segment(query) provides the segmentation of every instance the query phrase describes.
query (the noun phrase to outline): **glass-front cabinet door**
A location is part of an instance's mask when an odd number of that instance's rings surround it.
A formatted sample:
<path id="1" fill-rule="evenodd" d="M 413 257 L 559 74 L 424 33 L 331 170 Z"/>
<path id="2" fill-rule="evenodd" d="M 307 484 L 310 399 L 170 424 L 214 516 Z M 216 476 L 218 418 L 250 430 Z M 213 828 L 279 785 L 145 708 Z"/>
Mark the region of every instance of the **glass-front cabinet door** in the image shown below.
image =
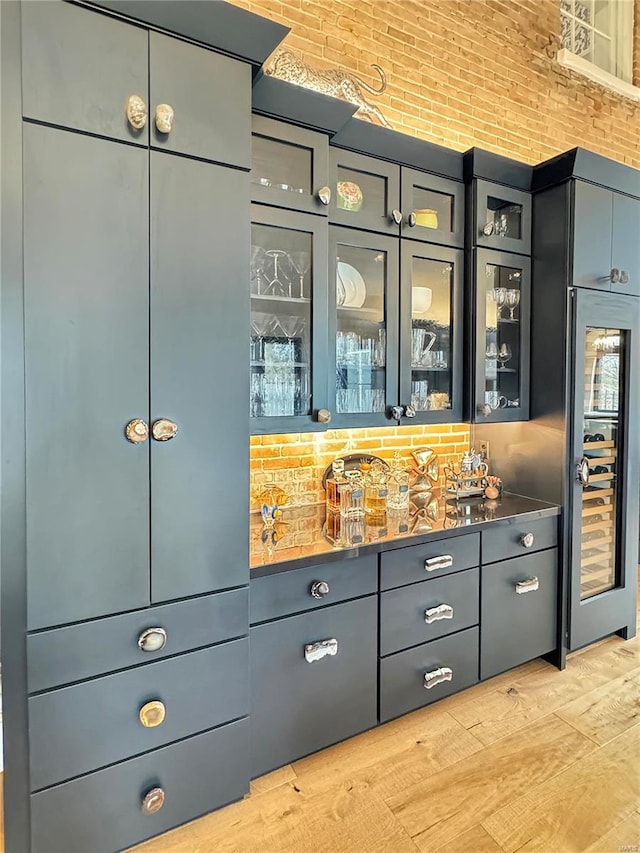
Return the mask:
<path id="1" fill-rule="evenodd" d="M 285 208 L 326 215 L 332 194 L 328 182 L 328 139 L 324 134 L 310 131 L 255 115 L 252 120 L 252 163 L 250 176 L 252 200 L 258 202 Z"/>
<path id="2" fill-rule="evenodd" d="M 494 422 L 526 420 L 529 416 L 529 394 L 530 334 L 529 325 L 530 303 L 530 260 L 520 256 L 478 249 L 476 253 L 475 289 L 475 395 L 473 413 L 475 422 Z"/>
<path id="3" fill-rule="evenodd" d="M 637 387 L 640 356 L 638 345 L 638 300 L 580 292 L 573 297 L 576 304 L 574 394 L 575 398 L 574 429 L 575 477 L 573 481 L 571 613 L 570 647 L 574 649 L 615 631 L 623 631 L 632 637 L 635 623 L 635 593 L 638 552 L 638 418 L 640 403 Z"/>
<path id="4" fill-rule="evenodd" d="M 332 223 L 398 236 L 402 215 L 400 211 L 400 166 L 342 149 L 331 147 L 330 152 L 330 162 L 332 198 L 329 215 Z"/>
<path id="5" fill-rule="evenodd" d="M 464 185 L 460 182 L 436 176 L 413 169 L 402 167 L 402 180 L 401 207 L 403 215 L 403 237 L 462 248 L 464 244 Z"/>
<path id="6" fill-rule="evenodd" d="M 249 407 L 253 433 L 296 431 L 312 429 L 315 410 L 327 407 L 327 388 L 326 373 L 327 355 L 326 306 L 327 259 L 326 255 L 327 223 L 324 218 L 252 205 L 250 277 L 250 396 Z"/>
<path id="7" fill-rule="evenodd" d="M 403 240 L 401 252 L 400 337 L 400 402 L 403 413 L 403 422 L 408 423 L 410 417 L 421 423 L 440 423 L 462 420 L 462 321 L 464 256 L 462 250 Z"/>
<path id="8" fill-rule="evenodd" d="M 477 245 L 498 250 L 529 255 L 531 251 L 531 195 L 526 192 L 478 179 L 473 182 L 475 241 Z"/>
<path id="9" fill-rule="evenodd" d="M 329 349 L 334 379 L 332 426 L 379 426 L 388 424 L 387 410 L 397 402 L 398 294 L 398 241 L 394 238 L 337 226 L 329 226 L 330 263 L 329 272 Z"/>

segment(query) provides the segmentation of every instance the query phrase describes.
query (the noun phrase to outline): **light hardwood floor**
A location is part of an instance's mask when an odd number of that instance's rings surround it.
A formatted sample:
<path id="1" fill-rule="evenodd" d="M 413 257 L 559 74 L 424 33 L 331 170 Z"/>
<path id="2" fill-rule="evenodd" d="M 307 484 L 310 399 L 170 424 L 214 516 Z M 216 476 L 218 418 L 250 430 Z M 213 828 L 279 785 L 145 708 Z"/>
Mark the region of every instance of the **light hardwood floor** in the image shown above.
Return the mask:
<path id="1" fill-rule="evenodd" d="M 252 783 L 250 795 L 245 800 L 136 847 L 134 853 L 417 853 L 512 853 L 531 850 L 546 853 L 608 853 L 640 849 L 640 641 L 611 638 L 571 656 L 563 673 L 539 659 L 440 702 L 281 769 Z"/>
<path id="2" fill-rule="evenodd" d="M 244 800 L 131 849 L 129 853 L 337 853 L 520 853 L 615 853 L 640 850 L 640 638 L 626 642 L 614 637 L 571 656 L 563 673 L 539 659 L 447 699 L 278 770 L 252 783 L 250 795 Z"/>

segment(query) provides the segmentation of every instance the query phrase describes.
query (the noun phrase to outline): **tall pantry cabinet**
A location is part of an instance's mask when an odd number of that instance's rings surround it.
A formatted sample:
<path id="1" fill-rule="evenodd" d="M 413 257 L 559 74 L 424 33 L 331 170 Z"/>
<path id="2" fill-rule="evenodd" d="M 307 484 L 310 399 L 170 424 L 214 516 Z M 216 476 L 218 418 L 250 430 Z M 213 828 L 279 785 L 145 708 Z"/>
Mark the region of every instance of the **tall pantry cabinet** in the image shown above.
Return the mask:
<path id="1" fill-rule="evenodd" d="M 14 736 L 6 746 L 7 851 L 45 853 L 120 849 L 242 796 L 248 788 L 248 563 L 246 525 L 248 477 L 246 337 L 238 332 L 248 325 L 249 196 L 251 64 L 67 2 L 31 2 L 3 8 L 4 147 L 10 162 L 3 176 L 3 219 L 12 218 L 3 235 L 3 643 L 6 714 Z"/>

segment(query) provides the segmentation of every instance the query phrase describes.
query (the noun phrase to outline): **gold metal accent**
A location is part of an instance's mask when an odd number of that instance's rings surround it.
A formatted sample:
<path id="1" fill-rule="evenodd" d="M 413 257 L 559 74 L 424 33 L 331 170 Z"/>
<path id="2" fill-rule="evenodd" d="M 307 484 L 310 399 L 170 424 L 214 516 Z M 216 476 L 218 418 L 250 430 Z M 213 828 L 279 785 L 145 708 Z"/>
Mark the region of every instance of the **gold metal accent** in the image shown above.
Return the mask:
<path id="1" fill-rule="evenodd" d="M 153 814 L 159 811 L 164 804 L 165 798 L 165 793 L 163 789 L 159 787 L 150 789 L 142 800 L 141 807 L 142 812 L 146 814 Z"/>
<path id="2" fill-rule="evenodd" d="M 331 412 L 326 409 L 319 409 L 317 413 L 317 421 L 320 423 L 329 423 L 331 420 Z"/>
<path id="3" fill-rule="evenodd" d="M 134 444 L 143 443 L 149 438 L 149 428 L 147 423 L 142 419 L 137 418 L 130 421 L 126 426 L 125 433 L 127 440 Z"/>
<path id="4" fill-rule="evenodd" d="M 153 700 L 148 702 L 139 709 L 139 717 L 141 724 L 145 727 L 152 728 L 161 725 L 165 719 L 166 711 L 164 704 L 159 700 Z"/>
<path id="5" fill-rule="evenodd" d="M 145 102 L 140 95 L 130 95 L 126 103 L 126 114 L 130 125 L 136 130 L 140 130 L 145 127 L 147 120 L 147 107 Z"/>
<path id="6" fill-rule="evenodd" d="M 152 434 L 154 439 L 158 441 L 167 441 L 175 437 L 178 431 L 178 427 L 176 423 L 168 419 L 163 418 L 154 422 L 152 426 Z"/>
<path id="7" fill-rule="evenodd" d="M 155 124 L 158 131 L 164 134 L 169 134 L 173 128 L 174 116 L 174 110 L 169 104 L 160 104 L 156 106 L 155 115 Z"/>
<path id="8" fill-rule="evenodd" d="M 154 652 L 162 650 L 166 645 L 168 637 L 165 629 L 161 627 L 152 627 L 141 632 L 138 639 L 138 645 L 142 652 Z"/>

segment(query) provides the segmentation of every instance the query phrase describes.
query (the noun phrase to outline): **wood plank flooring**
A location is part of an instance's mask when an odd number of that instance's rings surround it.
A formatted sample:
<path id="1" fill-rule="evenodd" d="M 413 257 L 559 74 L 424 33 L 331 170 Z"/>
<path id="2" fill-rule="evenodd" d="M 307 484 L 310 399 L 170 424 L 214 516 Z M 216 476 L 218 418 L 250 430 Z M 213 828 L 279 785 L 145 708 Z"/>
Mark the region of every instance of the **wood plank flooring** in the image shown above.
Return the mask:
<path id="1" fill-rule="evenodd" d="M 271 773 L 252 783 L 251 794 L 242 801 L 136 847 L 128 853 L 419 853 L 525 853 L 615 853 L 640 850 L 640 637 L 628 642 L 613 637 L 571 656 L 563 673 L 539 659 L 445 700 Z"/>
<path id="2" fill-rule="evenodd" d="M 613 637 L 571 656 L 563 673 L 539 659 L 445 700 L 283 768 L 252 783 L 250 795 L 241 802 L 131 849 L 129 853 L 418 853 L 523 853 L 615 853 L 640 850 L 640 638 L 628 642 Z"/>

